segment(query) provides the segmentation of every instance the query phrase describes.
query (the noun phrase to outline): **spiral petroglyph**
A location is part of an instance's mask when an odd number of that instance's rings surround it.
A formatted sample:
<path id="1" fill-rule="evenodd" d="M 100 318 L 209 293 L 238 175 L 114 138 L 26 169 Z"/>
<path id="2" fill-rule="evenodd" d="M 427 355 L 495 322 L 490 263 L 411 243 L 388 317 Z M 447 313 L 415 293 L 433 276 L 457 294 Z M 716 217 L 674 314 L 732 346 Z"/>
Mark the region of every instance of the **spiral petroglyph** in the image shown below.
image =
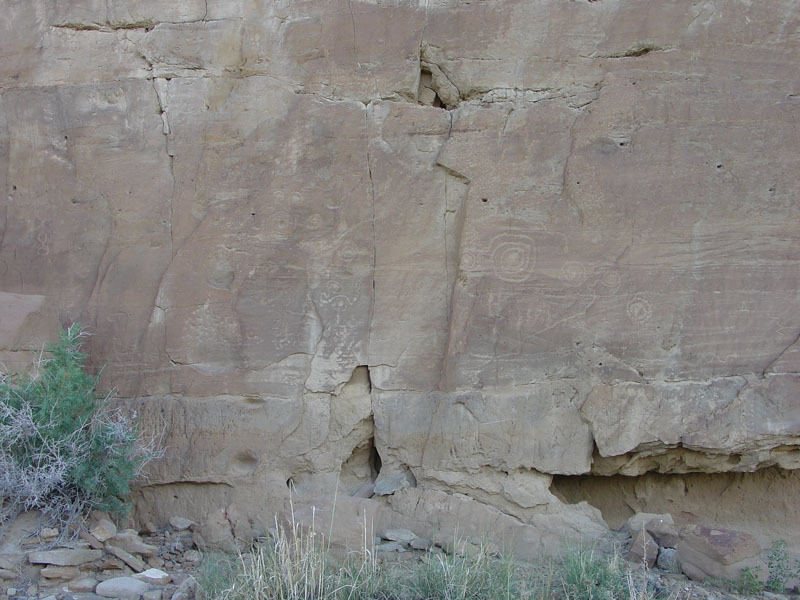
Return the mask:
<path id="1" fill-rule="evenodd" d="M 490 251 L 494 273 L 500 280 L 511 282 L 523 282 L 529 278 L 535 264 L 535 249 L 533 240 L 528 235 L 504 233 L 493 237 L 490 246 Z"/>

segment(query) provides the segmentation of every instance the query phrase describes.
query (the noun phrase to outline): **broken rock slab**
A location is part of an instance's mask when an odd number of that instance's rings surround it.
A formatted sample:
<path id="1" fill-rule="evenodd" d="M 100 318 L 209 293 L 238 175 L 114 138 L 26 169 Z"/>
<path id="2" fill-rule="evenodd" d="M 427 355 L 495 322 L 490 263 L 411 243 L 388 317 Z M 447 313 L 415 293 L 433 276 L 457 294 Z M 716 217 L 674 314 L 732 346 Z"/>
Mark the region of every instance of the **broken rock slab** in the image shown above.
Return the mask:
<path id="1" fill-rule="evenodd" d="M 652 535 L 659 546 L 674 548 L 678 542 L 678 531 L 674 523 L 674 519 L 670 514 L 666 513 L 661 514 L 638 512 L 629 518 L 624 526 L 624 530 L 634 537 L 643 530 Z"/>
<path id="2" fill-rule="evenodd" d="M 106 552 L 116 557 L 128 565 L 132 569 L 137 572 L 142 572 L 146 570 L 146 565 L 143 560 L 119 547 L 108 544 L 104 547 Z"/>
<path id="3" fill-rule="evenodd" d="M 167 573 L 159 569 L 151 568 L 135 575 L 136 578 L 152 585 L 163 585 L 168 584 L 171 580 L 171 576 Z"/>
<path id="4" fill-rule="evenodd" d="M 634 538 L 625 557 L 628 562 L 639 564 L 646 563 L 647 568 L 652 568 L 656 562 L 659 552 L 659 548 L 654 538 L 646 531 L 640 531 Z"/>
<path id="5" fill-rule="evenodd" d="M 135 529 L 127 529 L 116 533 L 117 534 L 109 540 L 116 546 L 132 554 L 137 554 L 147 556 L 154 556 L 158 551 L 157 547 L 144 542 Z"/>
<path id="6" fill-rule="evenodd" d="M 684 526 L 680 533 L 680 540 L 676 549 L 676 557 L 684 573 L 693 580 L 702 581 L 710 577 L 728 579 L 738 581 L 741 577 L 742 569 L 751 568 L 758 570 L 762 576 L 766 572 L 764 561 L 760 559 L 761 547 L 753 536 L 745 532 L 696 524 Z"/>
<path id="7" fill-rule="evenodd" d="M 48 579 L 57 579 L 68 580 L 77 577 L 81 573 L 76 566 L 60 566 L 48 565 L 40 571 L 40 575 Z"/>
<path id="8" fill-rule="evenodd" d="M 379 536 L 384 539 L 387 540 L 404 544 L 409 544 L 418 537 L 414 532 L 408 529 L 389 529 L 379 532 Z"/>
<path id="9" fill-rule="evenodd" d="M 89 531 L 99 542 L 104 542 L 114 537 L 117 533 L 117 529 L 114 523 L 108 519 L 104 518 L 100 518 L 95 523 L 90 526 Z"/>
<path id="10" fill-rule="evenodd" d="M 28 561 L 33 564 L 46 564 L 60 566 L 78 566 L 102 558 L 103 552 L 99 550 L 81 549 L 58 549 L 46 551 L 34 551 L 28 553 Z"/>
<path id="11" fill-rule="evenodd" d="M 389 476 L 381 477 L 374 483 L 374 495 L 379 496 L 384 496 L 393 494 L 398 491 L 411 487 L 413 487 L 409 479 L 405 473 L 400 473 Z"/>

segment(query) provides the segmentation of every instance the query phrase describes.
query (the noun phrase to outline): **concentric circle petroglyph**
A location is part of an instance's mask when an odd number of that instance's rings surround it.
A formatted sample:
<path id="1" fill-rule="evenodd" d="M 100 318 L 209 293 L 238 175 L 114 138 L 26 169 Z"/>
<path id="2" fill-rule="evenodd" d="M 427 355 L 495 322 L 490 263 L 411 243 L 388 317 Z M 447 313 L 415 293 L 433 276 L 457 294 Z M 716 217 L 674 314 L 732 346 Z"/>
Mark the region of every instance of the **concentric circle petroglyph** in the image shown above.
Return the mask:
<path id="1" fill-rule="evenodd" d="M 586 267 L 581 263 L 576 261 L 567 261 L 562 267 L 561 273 L 563 278 L 567 284 L 575 286 L 582 284 L 585 280 L 587 275 Z"/>
<path id="2" fill-rule="evenodd" d="M 636 295 L 628 302 L 627 309 L 627 315 L 633 322 L 641 325 L 647 322 L 652 317 L 652 308 L 649 302 L 640 295 Z"/>
<path id="3" fill-rule="evenodd" d="M 511 282 L 523 282 L 529 278 L 535 264 L 535 250 L 533 241 L 528 235 L 504 233 L 493 237 L 490 248 L 494 273 L 500 280 Z"/>
<path id="4" fill-rule="evenodd" d="M 267 237 L 272 240 L 278 241 L 287 239 L 294 230 L 294 219 L 291 213 L 284 209 L 277 209 L 270 215 L 267 226 Z"/>
<path id="5" fill-rule="evenodd" d="M 601 277 L 601 283 L 605 286 L 609 288 L 613 291 L 615 291 L 620 287 L 621 283 L 621 277 L 617 271 L 606 271 Z"/>
<path id="6" fill-rule="evenodd" d="M 461 270 L 470 272 L 471 271 L 477 271 L 480 267 L 480 262 L 478 257 L 476 253 L 472 251 L 467 250 L 462 252 L 459 259 L 459 266 Z"/>

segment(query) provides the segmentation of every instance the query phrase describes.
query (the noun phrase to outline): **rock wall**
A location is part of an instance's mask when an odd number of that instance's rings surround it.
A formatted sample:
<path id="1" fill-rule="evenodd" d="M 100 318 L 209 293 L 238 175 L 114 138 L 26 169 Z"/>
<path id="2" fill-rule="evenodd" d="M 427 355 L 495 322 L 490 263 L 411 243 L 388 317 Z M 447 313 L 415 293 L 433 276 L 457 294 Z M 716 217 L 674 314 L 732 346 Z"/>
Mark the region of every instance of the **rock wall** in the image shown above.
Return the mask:
<path id="1" fill-rule="evenodd" d="M 562 502 L 550 490 L 552 476 L 742 472 L 777 466 L 794 486 L 800 461 L 800 151 L 800 6 L 792 0 L 600 0 L 173 0 L 5 0 L 0 16 L 0 189 L 0 361 L 16 369 L 64 323 L 80 320 L 95 332 L 90 349 L 95 364 L 107 363 L 103 382 L 141 411 L 146 428 L 163 429 L 169 457 L 153 468 L 138 493 L 138 517 L 163 521 L 176 512 L 198 520 L 224 506 L 261 528 L 294 492 L 298 504 L 336 505 L 345 527 L 369 514 L 380 521 L 436 530 L 510 535 L 531 553 L 566 533 L 599 537 L 606 529 L 597 509 Z M 369 498 L 374 483 L 387 494 Z"/>

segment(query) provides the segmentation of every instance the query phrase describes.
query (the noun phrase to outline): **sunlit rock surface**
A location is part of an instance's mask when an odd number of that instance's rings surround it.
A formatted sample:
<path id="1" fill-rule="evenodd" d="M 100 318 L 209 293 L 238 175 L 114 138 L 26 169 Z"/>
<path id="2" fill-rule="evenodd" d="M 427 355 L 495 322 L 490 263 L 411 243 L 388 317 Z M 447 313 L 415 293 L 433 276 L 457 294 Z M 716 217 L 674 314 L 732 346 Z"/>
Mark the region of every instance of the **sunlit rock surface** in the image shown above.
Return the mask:
<path id="1" fill-rule="evenodd" d="M 280 0 L 9 0 L 0 13 L 0 326 L 0 360 L 15 370 L 64 323 L 80 320 L 94 332 L 89 349 L 96 365 L 107 363 L 102 382 L 140 409 L 144 427 L 164 430 L 168 458 L 153 467 L 138 494 L 138 516 L 162 521 L 177 512 L 195 519 L 232 504 L 253 523 L 265 523 L 285 505 L 292 488 L 297 502 L 345 497 L 381 477 L 408 483 L 381 499 L 348 500 L 352 516 L 369 509 L 390 524 L 450 532 L 465 520 L 479 533 L 517 535 L 531 552 L 570 528 L 598 538 L 606 526 L 591 506 L 565 504 L 548 490 L 553 475 L 719 472 L 800 467 L 800 77 L 800 5 L 793 1 L 515 0 L 484 1 Z"/>

